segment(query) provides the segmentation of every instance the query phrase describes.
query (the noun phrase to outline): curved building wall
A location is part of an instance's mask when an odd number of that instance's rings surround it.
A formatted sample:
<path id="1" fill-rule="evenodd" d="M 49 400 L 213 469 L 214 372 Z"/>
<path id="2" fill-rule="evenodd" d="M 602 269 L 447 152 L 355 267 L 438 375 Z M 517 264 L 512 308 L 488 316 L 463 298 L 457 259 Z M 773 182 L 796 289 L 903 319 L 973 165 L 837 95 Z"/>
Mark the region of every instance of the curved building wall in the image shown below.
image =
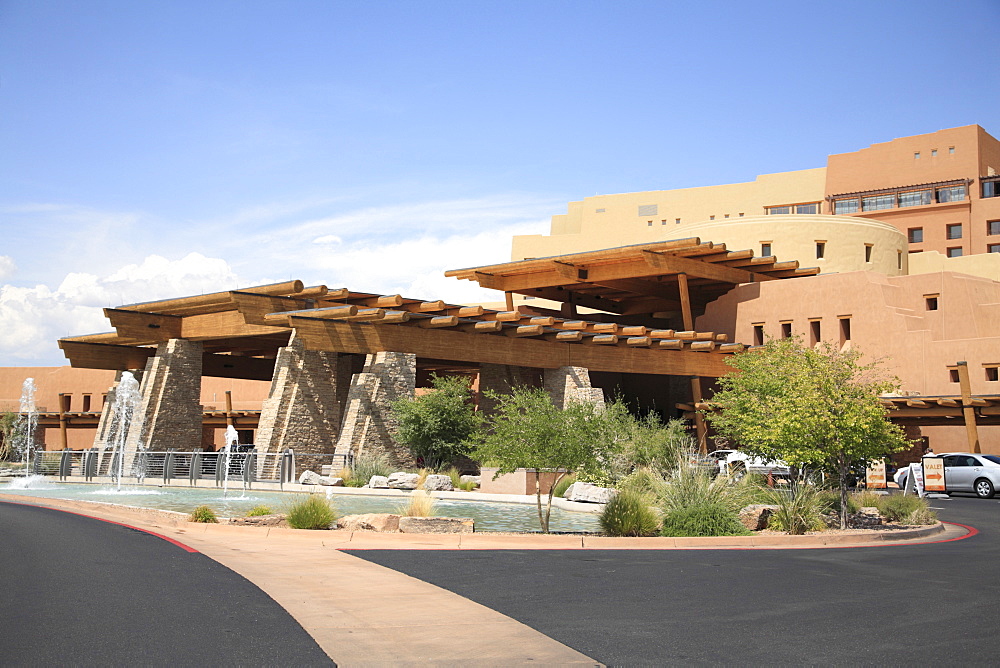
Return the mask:
<path id="1" fill-rule="evenodd" d="M 726 244 L 729 250 L 753 250 L 756 255 L 773 255 L 780 261 L 798 260 L 801 267 L 819 267 L 822 273 L 839 273 L 855 271 L 874 271 L 890 276 L 906 275 L 908 265 L 906 236 L 893 225 L 870 219 L 840 216 L 784 214 L 700 222 L 680 225 L 675 230 L 678 237 L 699 237 L 703 240 Z"/>

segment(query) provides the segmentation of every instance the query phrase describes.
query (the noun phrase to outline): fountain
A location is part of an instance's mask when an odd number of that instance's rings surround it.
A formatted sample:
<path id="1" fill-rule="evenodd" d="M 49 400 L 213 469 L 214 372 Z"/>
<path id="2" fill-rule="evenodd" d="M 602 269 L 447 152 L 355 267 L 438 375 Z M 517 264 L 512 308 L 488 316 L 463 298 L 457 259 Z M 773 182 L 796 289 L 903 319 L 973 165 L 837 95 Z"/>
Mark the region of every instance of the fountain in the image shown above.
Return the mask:
<path id="1" fill-rule="evenodd" d="M 238 433 L 232 424 L 226 427 L 225 438 L 226 444 L 224 448 L 225 453 L 224 470 L 222 475 L 224 498 L 228 497 L 228 481 L 233 452 L 238 444 Z M 243 487 L 244 495 L 246 491 L 246 484 L 244 479 Z"/>
<path id="2" fill-rule="evenodd" d="M 110 473 L 120 493 L 125 470 L 126 448 L 127 437 L 133 425 L 137 407 L 141 405 L 142 397 L 138 383 L 131 372 L 124 371 L 115 390 L 111 431 L 111 439 L 113 456 Z M 140 483 L 144 480 L 146 465 L 145 456 L 137 442 L 137 451 L 132 463 L 131 471 Z"/>
<path id="3" fill-rule="evenodd" d="M 33 377 L 25 379 L 22 385 L 22 393 L 20 399 L 19 415 L 15 428 L 15 445 L 18 455 L 23 461 L 22 475 L 26 476 L 30 475 L 32 466 L 32 456 L 35 449 L 34 439 L 38 420 L 38 415 L 35 403 L 35 394 L 36 388 Z"/>

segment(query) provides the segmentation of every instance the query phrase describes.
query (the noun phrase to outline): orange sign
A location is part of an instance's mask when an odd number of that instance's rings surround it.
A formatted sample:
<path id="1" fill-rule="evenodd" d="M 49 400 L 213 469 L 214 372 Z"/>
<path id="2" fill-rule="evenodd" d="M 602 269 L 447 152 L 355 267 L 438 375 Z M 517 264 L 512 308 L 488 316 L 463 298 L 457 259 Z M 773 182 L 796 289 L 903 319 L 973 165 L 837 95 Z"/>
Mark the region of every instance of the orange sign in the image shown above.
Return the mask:
<path id="1" fill-rule="evenodd" d="M 937 457 L 927 457 L 922 459 L 922 464 L 924 471 L 924 482 L 926 491 L 937 492 L 942 492 L 946 491 L 944 464 L 943 458 Z"/>
<path id="2" fill-rule="evenodd" d="M 886 466 L 884 461 L 879 461 L 866 468 L 866 488 L 871 489 L 884 489 L 887 487 L 886 474 Z"/>

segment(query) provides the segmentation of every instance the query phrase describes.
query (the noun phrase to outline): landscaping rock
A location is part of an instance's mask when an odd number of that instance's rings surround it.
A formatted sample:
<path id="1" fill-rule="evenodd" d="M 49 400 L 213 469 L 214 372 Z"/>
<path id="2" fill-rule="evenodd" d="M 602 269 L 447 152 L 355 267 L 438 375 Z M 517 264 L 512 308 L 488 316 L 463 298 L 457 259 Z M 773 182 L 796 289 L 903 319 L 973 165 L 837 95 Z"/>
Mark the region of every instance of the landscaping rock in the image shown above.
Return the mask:
<path id="1" fill-rule="evenodd" d="M 426 477 L 423 487 L 426 491 L 454 491 L 454 486 L 451 480 L 450 476 L 433 474 Z"/>
<path id="2" fill-rule="evenodd" d="M 601 487 L 590 483 L 578 481 L 569 486 L 562 497 L 570 501 L 592 503 L 607 503 L 616 495 L 617 491 L 613 489 Z"/>
<path id="3" fill-rule="evenodd" d="M 388 487 L 392 489 L 398 489 L 411 490 L 416 489 L 419 479 L 419 475 L 410 473 L 400 472 L 396 472 L 388 475 Z"/>
<path id="4" fill-rule="evenodd" d="M 881 526 L 883 523 L 882 518 L 877 508 L 871 507 L 862 507 L 859 512 L 848 516 L 848 528 L 873 528 Z"/>
<path id="5" fill-rule="evenodd" d="M 299 478 L 299 484 L 314 485 L 337 486 L 344 486 L 343 478 L 332 478 L 320 475 L 310 470 L 305 470 Z"/>
<path id="6" fill-rule="evenodd" d="M 436 534 L 447 533 L 474 533 L 474 520 L 470 518 L 428 517 L 410 517 L 404 516 L 399 519 L 399 530 L 404 533 L 432 533 Z"/>
<path id="7" fill-rule="evenodd" d="M 460 476 L 460 483 L 473 482 L 475 488 L 480 487 L 481 483 L 481 477 L 477 475 L 478 476 L 468 475 L 464 475 Z"/>
<path id="8" fill-rule="evenodd" d="M 766 529 L 770 518 L 773 512 L 779 508 L 773 505 L 759 504 L 754 504 L 745 507 L 739 511 L 739 518 L 742 524 L 749 530 L 754 531 L 758 531 Z"/>
<path id="9" fill-rule="evenodd" d="M 389 488 L 389 481 L 388 477 L 384 476 L 377 475 L 373 475 L 370 479 L 366 487 L 375 489 L 376 488 L 386 489 Z"/>
<path id="10" fill-rule="evenodd" d="M 250 517 L 238 517 L 230 518 L 228 524 L 248 526 L 277 527 L 287 527 L 286 514 L 269 514 Z"/>
<path id="11" fill-rule="evenodd" d="M 337 520 L 337 528 L 351 531 L 362 530 L 381 532 L 390 532 L 394 533 L 400 531 L 400 515 L 383 513 L 371 513 L 345 516 Z"/>

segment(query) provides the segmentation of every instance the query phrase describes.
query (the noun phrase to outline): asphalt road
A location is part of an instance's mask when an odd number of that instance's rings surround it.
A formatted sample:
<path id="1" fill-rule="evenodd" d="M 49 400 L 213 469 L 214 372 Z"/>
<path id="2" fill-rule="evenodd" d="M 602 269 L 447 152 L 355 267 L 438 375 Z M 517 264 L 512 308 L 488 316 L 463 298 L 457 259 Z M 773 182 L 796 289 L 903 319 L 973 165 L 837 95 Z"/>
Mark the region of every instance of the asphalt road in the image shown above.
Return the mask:
<path id="1" fill-rule="evenodd" d="M 126 527 L 47 508 L 0 502 L 0 664 L 5 666 L 76 665 L 126 666 L 147 665 L 194 666 L 277 665 L 330 666 L 331 660 L 293 618 L 261 590 L 241 576 L 201 554 L 192 553 L 158 537 Z"/>
<path id="2" fill-rule="evenodd" d="M 980 534 L 954 542 L 839 549 L 785 550 L 666 550 L 424 551 L 374 550 L 349 553 L 445 588 L 516 619 L 608 665 L 728 664 L 775 665 L 799 664 L 838 665 L 996 664 L 1000 658 L 992 627 L 1000 617 L 1000 501 L 955 497 L 931 502 L 943 520 L 975 526 Z"/>

